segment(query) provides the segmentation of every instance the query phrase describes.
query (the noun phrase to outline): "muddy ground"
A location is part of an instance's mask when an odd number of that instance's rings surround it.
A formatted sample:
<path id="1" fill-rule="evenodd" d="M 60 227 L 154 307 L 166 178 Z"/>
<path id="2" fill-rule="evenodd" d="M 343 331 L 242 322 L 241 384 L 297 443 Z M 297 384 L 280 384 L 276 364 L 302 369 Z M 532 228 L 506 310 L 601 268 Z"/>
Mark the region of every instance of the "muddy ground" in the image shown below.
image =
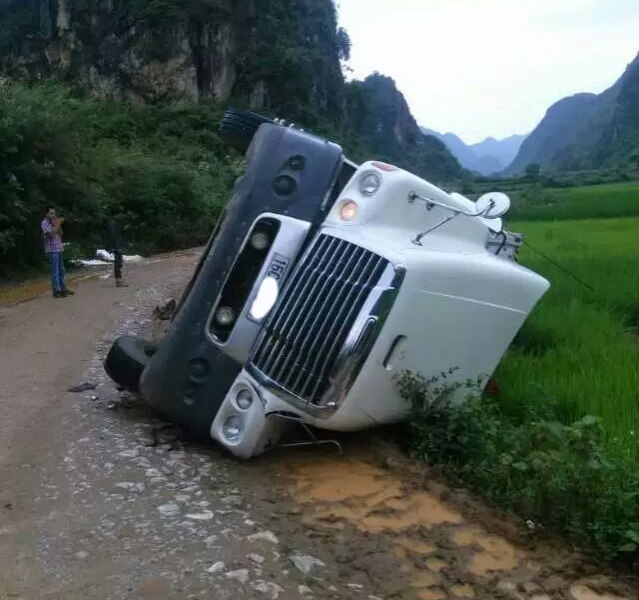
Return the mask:
<path id="1" fill-rule="evenodd" d="M 111 341 L 121 333 L 158 334 L 162 325 L 152 320 L 154 307 L 178 295 L 198 259 L 195 251 L 145 261 L 128 269 L 131 288 L 115 289 L 112 279 L 89 278 L 76 283 L 76 296 L 58 301 L 46 296 L 18 302 L 46 291 L 46 285 L 0 294 L 0 598 L 76 600 L 165 599 L 425 599 L 610 600 L 639 598 L 637 582 L 610 574 L 560 544 L 539 538 L 538 529 L 487 508 L 462 491 L 448 488 L 403 457 L 379 432 L 343 438 L 343 457 L 332 446 L 279 450 L 253 462 L 239 463 L 214 446 L 193 444 L 179 429 L 158 419 L 138 399 L 118 394 L 100 368 Z M 96 390 L 68 393 L 70 386 L 86 382 L 96 384 Z"/>

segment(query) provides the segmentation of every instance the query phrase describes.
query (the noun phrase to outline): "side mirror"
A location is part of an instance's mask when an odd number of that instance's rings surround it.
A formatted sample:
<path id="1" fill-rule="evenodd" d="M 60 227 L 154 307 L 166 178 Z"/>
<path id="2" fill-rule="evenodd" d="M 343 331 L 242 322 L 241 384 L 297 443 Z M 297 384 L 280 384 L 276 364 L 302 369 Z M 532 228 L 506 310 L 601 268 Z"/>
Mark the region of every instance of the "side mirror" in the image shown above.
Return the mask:
<path id="1" fill-rule="evenodd" d="M 480 197 L 476 202 L 476 206 L 479 216 L 486 219 L 498 219 L 508 212 L 511 206 L 511 202 L 509 198 L 506 194 L 499 192 L 491 192 Z"/>

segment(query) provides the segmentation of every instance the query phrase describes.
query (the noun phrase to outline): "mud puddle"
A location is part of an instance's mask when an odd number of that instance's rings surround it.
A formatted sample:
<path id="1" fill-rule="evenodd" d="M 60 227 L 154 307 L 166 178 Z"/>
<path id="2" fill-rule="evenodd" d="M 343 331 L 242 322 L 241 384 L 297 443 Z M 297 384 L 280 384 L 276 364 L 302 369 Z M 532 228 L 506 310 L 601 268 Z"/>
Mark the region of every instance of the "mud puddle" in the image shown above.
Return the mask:
<path id="1" fill-rule="evenodd" d="M 567 551 L 565 557 L 550 564 L 548 558 L 555 551 L 497 533 L 501 528 L 476 519 L 472 510 L 468 510 L 453 490 L 429 481 L 424 472 L 406 459 L 380 461 L 379 447 L 348 452 L 344 458 L 320 450 L 286 455 L 277 459 L 274 466 L 288 483 L 290 497 L 300 506 L 303 523 L 309 532 L 326 532 L 336 545 L 335 554 L 372 556 L 372 563 L 362 566 L 362 559 L 354 565 L 354 569 L 364 569 L 374 582 L 379 598 L 399 598 L 428 600 L 493 599 L 530 600 L 632 600 L 639 597 L 636 590 L 612 577 L 598 576 L 595 585 L 591 583 L 593 567 L 575 566 L 576 558 Z"/>

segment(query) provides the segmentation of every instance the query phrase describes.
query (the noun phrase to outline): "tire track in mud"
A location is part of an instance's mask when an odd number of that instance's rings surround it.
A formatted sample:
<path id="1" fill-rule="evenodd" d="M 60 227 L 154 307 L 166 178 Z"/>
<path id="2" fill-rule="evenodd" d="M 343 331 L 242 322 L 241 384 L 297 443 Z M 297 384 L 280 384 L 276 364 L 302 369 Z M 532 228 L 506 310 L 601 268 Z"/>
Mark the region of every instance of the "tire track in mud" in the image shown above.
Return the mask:
<path id="1" fill-rule="evenodd" d="M 346 458 L 332 457 L 315 452 L 279 457 L 273 467 L 288 483 L 290 497 L 299 505 L 301 518 L 308 531 L 333 547 L 333 555 L 342 560 L 343 574 L 349 573 L 348 578 L 374 590 L 377 597 L 428 600 L 502 599 L 507 600 L 633 600 L 639 597 L 637 583 L 599 574 L 598 568 L 581 557 L 548 543 L 527 540 L 512 526 L 483 506 L 483 518 L 477 518 L 473 507 L 455 492 L 428 479 L 424 471 L 403 457 L 388 443 L 365 442 L 347 453 Z"/>

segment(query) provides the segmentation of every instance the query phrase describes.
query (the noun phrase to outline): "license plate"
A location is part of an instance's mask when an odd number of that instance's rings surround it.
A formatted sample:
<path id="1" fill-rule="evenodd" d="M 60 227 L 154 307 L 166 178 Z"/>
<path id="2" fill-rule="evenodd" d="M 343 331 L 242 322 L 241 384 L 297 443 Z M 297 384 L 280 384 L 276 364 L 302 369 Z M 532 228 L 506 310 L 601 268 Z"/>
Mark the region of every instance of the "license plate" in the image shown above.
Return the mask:
<path id="1" fill-rule="evenodd" d="M 279 282 L 284 276 L 290 262 L 288 258 L 276 253 L 271 260 L 265 277 L 270 277 L 274 279 Z"/>

